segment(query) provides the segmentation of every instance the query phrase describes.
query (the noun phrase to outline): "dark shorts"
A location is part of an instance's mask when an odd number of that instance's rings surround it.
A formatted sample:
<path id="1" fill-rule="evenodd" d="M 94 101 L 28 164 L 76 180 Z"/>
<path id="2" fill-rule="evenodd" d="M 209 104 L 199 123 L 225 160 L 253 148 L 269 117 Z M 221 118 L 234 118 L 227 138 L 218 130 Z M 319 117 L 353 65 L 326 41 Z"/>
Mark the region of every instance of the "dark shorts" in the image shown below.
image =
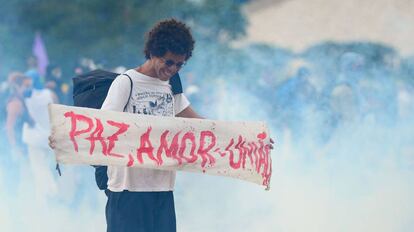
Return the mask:
<path id="1" fill-rule="evenodd" d="M 173 191 L 161 192 L 131 192 L 127 191 L 119 192 L 113 192 L 106 190 L 108 198 L 106 209 L 107 232 L 176 232 L 176 224 Z"/>

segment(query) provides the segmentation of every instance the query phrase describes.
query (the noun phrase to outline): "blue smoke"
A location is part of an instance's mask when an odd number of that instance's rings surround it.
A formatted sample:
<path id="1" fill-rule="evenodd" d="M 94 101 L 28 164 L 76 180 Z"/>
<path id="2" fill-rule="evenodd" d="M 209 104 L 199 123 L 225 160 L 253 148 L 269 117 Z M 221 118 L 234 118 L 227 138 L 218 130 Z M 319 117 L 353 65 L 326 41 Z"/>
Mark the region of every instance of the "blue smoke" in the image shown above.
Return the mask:
<path id="1" fill-rule="evenodd" d="M 231 179 L 197 174 L 180 173 L 176 185 L 176 206 L 179 231 L 412 231 L 414 212 L 412 196 L 414 192 L 414 146 L 412 142 L 414 117 L 414 59 L 402 57 L 392 48 L 385 45 L 366 42 L 345 43 L 321 42 L 299 54 L 274 46 L 255 44 L 236 49 L 223 45 L 199 41 L 194 56 L 182 72 L 184 87 L 195 109 L 208 118 L 226 120 L 259 120 L 266 121 L 276 142 L 276 148 L 273 152 L 273 175 L 270 193 L 258 186 Z M 63 177 L 58 177 L 54 169 L 53 157 L 47 160 L 48 173 L 53 173 L 53 183 L 59 187 L 55 195 L 35 193 L 43 190 L 33 183 L 34 174 L 27 157 L 16 159 L 2 146 L 0 158 L 0 231 L 101 231 L 105 229 L 104 209 L 106 196 L 95 187 L 92 167 L 63 166 Z"/>

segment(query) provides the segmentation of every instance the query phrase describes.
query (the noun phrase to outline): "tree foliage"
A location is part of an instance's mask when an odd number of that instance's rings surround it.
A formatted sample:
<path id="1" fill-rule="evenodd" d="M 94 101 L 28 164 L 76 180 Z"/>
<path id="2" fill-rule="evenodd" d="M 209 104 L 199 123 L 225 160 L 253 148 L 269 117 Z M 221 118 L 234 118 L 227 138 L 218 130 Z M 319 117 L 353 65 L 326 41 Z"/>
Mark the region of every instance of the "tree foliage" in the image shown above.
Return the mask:
<path id="1" fill-rule="evenodd" d="M 53 0 L 5 0 L 0 9 L 1 16 L 0 21 L 0 56 L 16 56 L 16 59 L 22 59 L 31 52 L 31 42 L 36 31 L 40 31 L 46 43 L 49 55 L 51 60 L 67 67 L 77 62 L 80 57 L 89 57 L 104 63 L 108 66 L 124 65 L 128 66 L 135 65 L 144 59 L 142 51 L 144 40 L 144 34 L 153 24 L 161 19 L 173 17 L 187 22 L 192 28 L 197 40 L 207 40 L 217 43 L 225 43 L 245 34 L 246 21 L 241 9 L 241 3 L 237 1 L 203 0 L 162 0 L 158 1 L 144 0 L 139 1 L 129 0 L 106 1 L 98 0 L 90 0 L 86 1 L 80 0 L 65 1 Z M 13 52 L 17 48 L 21 48 L 20 52 Z"/>

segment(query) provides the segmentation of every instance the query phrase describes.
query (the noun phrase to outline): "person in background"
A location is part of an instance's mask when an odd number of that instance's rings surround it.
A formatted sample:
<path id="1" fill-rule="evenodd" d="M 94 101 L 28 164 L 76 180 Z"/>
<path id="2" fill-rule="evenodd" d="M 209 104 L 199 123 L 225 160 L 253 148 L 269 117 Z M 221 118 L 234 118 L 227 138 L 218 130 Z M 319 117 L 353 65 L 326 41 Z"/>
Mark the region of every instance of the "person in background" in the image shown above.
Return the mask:
<path id="1" fill-rule="evenodd" d="M 49 65 L 47 68 L 46 72 L 45 83 L 45 87 L 50 90 L 53 94 L 54 102 L 58 103 L 63 101 L 65 97 L 64 97 L 67 93 L 67 86 L 65 89 L 64 85 L 68 85 L 63 81 L 62 76 L 62 71 L 60 67 L 55 65 Z"/>
<path id="2" fill-rule="evenodd" d="M 39 72 L 37 64 L 37 58 L 34 56 L 29 56 L 27 60 L 27 65 L 28 69 L 27 70 L 24 74 L 27 76 L 32 78 L 33 79 L 39 79 L 43 84 L 43 80 L 42 77 Z"/>
<path id="3" fill-rule="evenodd" d="M 55 166 L 54 159 L 52 150 L 48 147 L 48 138 L 50 130 L 48 111 L 48 104 L 55 103 L 56 100 L 52 91 L 44 87 L 39 77 L 32 78 L 33 86 L 32 94 L 25 99 L 27 110 L 34 123 L 34 127 L 26 123 L 23 126 L 23 141 L 26 145 L 28 149 L 28 155 L 31 172 L 33 179 L 35 194 L 36 199 L 45 199 L 41 196 L 53 196 L 57 194 L 57 183 L 53 176 L 54 164 Z"/>
<path id="4" fill-rule="evenodd" d="M 32 82 L 31 78 L 26 76 L 22 73 L 18 72 L 13 72 L 8 76 L 8 80 L 10 89 L 10 94 L 7 100 L 6 109 L 7 114 L 5 128 L 8 141 L 8 145 L 14 158 L 19 158 L 23 156 L 26 152 L 26 147 L 22 140 L 22 134 L 23 126 L 25 122 L 30 126 L 35 126 L 33 121 L 28 113 L 24 100 L 24 97 L 27 97 L 31 95 Z"/>
<path id="5" fill-rule="evenodd" d="M 73 70 L 75 76 L 81 75 L 85 73 L 85 71 L 83 67 L 81 66 L 76 66 Z"/>

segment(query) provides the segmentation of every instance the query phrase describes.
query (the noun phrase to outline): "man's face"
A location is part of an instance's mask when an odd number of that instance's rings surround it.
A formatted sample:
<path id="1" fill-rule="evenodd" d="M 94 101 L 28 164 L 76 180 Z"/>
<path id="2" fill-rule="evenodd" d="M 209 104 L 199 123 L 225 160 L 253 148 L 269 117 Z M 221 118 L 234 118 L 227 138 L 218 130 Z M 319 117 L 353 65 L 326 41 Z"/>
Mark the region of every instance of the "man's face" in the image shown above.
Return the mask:
<path id="1" fill-rule="evenodd" d="M 168 80 L 180 70 L 184 64 L 186 60 L 185 61 L 186 56 L 184 55 L 177 55 L 172 53 L 168 51 L 163 57 L 153 57 L 155 71 L 157 76 L 160 80 L 166 81 Z"/>
<path id="2" fill-rule="evenodd" d="M 52 74 L 55 78 L 60 79 L 62 75 L 62 72 L 60 68 L 56 68 L 52 70 Z"/>

